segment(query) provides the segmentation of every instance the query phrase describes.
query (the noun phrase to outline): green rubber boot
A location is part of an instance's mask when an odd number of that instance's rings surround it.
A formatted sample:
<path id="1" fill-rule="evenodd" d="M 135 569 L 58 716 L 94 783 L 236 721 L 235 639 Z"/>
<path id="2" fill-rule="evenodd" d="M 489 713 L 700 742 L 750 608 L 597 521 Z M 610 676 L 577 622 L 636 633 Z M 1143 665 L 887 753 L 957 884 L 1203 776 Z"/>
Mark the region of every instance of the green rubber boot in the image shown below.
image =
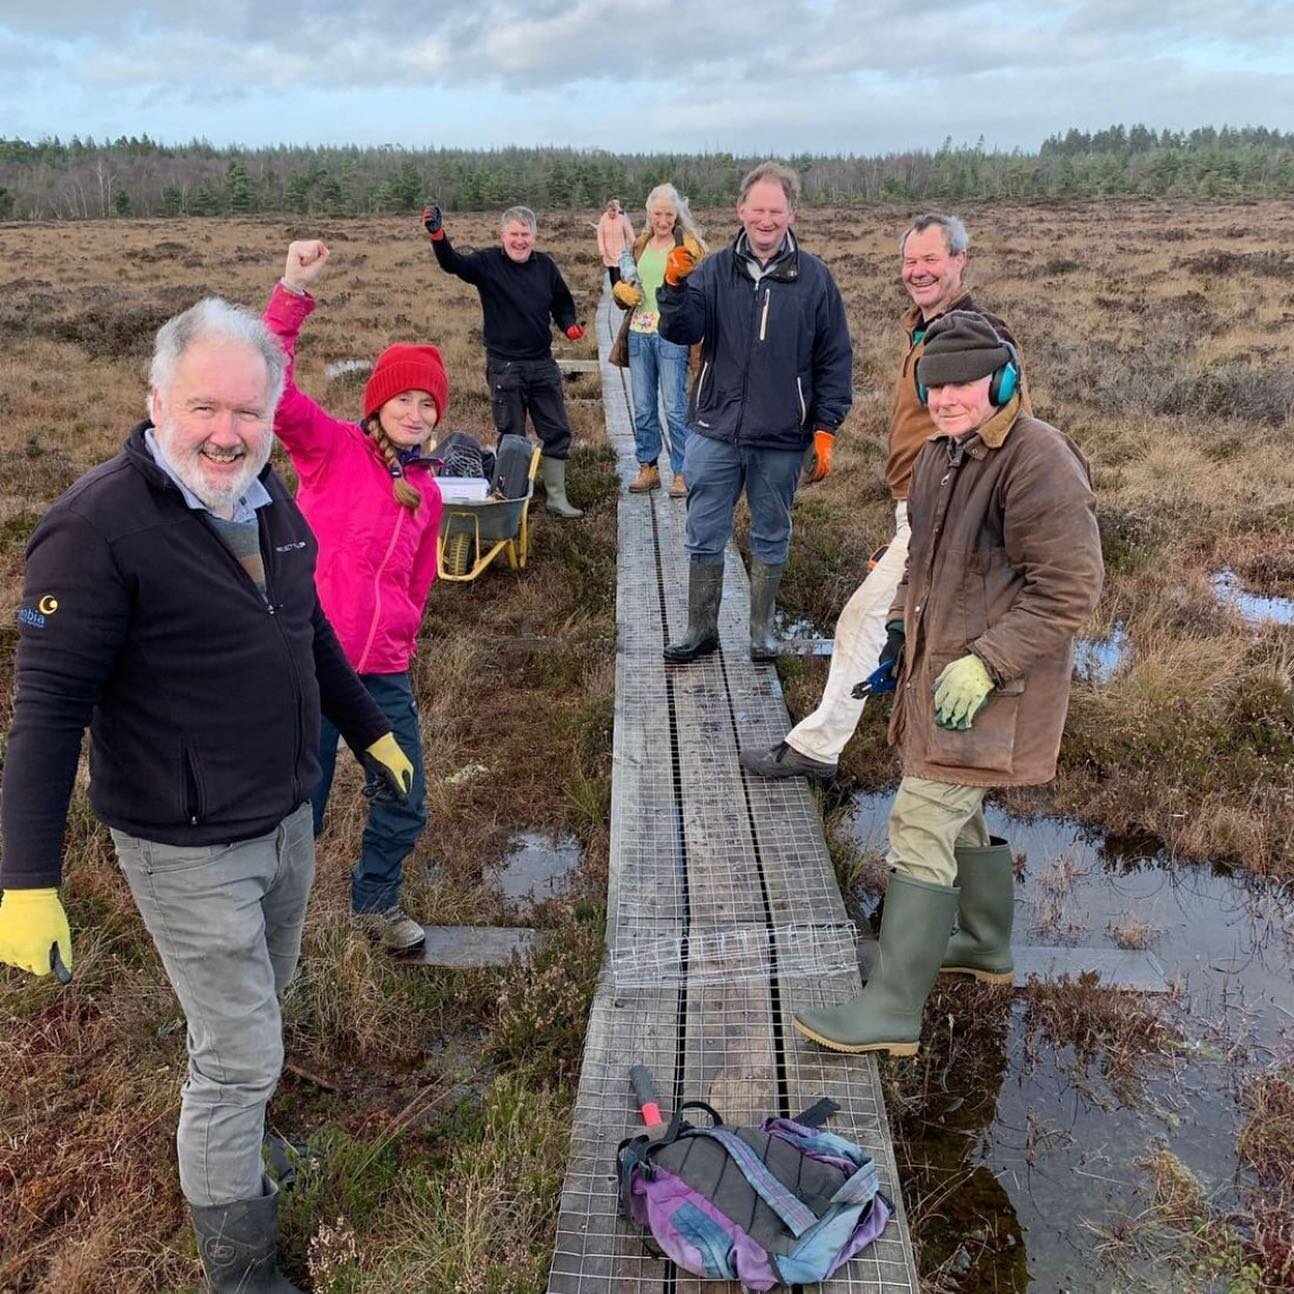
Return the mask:
<path id="1" fill-rule="evenodd" d="M 190 1207 L 205 1279 L 204 1294 L 305 1294 L 300 1288 L 283 1276 L 277 1267 L 278 1236 L 278 1187 L 268 1178 L 263 1178 L 263 1195 L 228 1205 Z"/>
<path id="2" fill-rule="evenodd" d="M 688 627 L 683 638 L 666 646 L 662 654 L 668 663 L 683 664 L 711 654 L 719 647 L 718 618 L 721 604 L 724 569 L 723 565 L 705 565 L 689 562 Z"/>
<path id="3" fill-rule="evenodd" d="M 877 956 L 864 990 L 858 997 L 839 1006 L 797 1013 L 793 1024 L 800 1033 L 831 1050 L 852 1053 L 883 1051 L 899 1057 L 917 1054 L 923 1006 L 937 976 L 957 906 L 958 889 L 917 880 L 894 871 L 889 878 Z"/>
<path id="4" fill-rule="evenodd" d="M 566 519 L 575 519 L 583 516 L 583 511 L 570 504 L 566 494 L 566 460 L 542 456 L 540 462 L 540 477 L 546 492 L 545 508 L 549 512 Z"/>
<path id="5" fill-rule="evenodd" d="M 941 973 L 970 975 L 982 982 L 994 984 L 1011 984 L 1014 978 L 1011 942 L 1014 908 L 1014 882 L 1012 854 L 1009 846 L 1003 838 L 993 837 L 989 847 L 956 848 L 959 891 L 958 928 L 949 941 L 940 967 Z"/>
<path id="6" fill-rule="evenodd" d="M 750 657 L 752 661 L 766 662 L 775 660 L 779 653 L 779 642 L 774 625 L 776 597 L 783 571 L 783 564 L 771 565 L 752 558 L 750 569 Z"/>

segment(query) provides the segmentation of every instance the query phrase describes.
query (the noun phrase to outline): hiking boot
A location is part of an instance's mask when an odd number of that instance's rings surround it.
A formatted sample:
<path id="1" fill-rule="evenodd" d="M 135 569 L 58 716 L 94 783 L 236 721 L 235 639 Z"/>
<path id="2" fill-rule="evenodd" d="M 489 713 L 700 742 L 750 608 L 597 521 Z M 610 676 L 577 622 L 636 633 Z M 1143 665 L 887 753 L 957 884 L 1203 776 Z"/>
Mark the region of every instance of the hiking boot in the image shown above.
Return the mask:
<path id="1" fill-rule="evenodd" d="M 677 472 L 673 474 L 672 482 L 669 489 L 668 494 L 670 498 L 679 499 L 687 498 L 688 491 L 685 479 L 681 472 Z"/>
<path id="2" fill-rule="evenodd" d="M 783 570 L 783 564 L 771 565 L 752 558 L 750 570 L 750 657 L 752 661 L 763 662 L 775 660 L 779 653 L 779 642 L 774 625 L 775 601 Z"/>
<path id="3" fill-rule="evenodd" d="M 689 562 L 688 627 L 683 639 L 665 646 L 663 656 L 668 663 L 687 663 L 712 653 L 719 647 L 718 626 L 717 622 L 722 595 L 723 565 L 705 565 Z"/>
<path id="4" fill-rule="evenodd" d="M 825 784 L 834 779 L 839 765 L 814 759 L 799 752 L 783 741 L 765 749 L 742 749 L 739 754 L 739 761 L 742 767 L 763 778 L 775 779 L 803 776 Z"/>
<path id="5" fill-rule="evenodd" d="M 396 905 L 386 911 L 373 913 L 354 913 L 352 918 L 364 932 L 379 942 L 382 948 L 389 953 L 396 955 L 410 952 L 422 945 L 425 939 L 425 931 L 422 926 L 410 918 Z"/>
<path id="6" fill-rule="evenodd" d="M 885 1051 L 898 1057 L 917 1054 L 923 1006 L 938 973 L 957 906 L 958 890 L 892 872 L 889 879 L 876 959 L 861 995 L 839 1006 L 797 1013 L 793 1021 L 797 1031 L 830 1050 L 851 1053 Z"/>
<path id="7" fill-rule="evenodd" d="M 661 483 L 659 469 L 655 463 L 649 464 L 639 464 L 638 476 L 628 485 L 628 491 L 635 494 L 644 493 L 660 488 Z"/>
<path id="8" fill-rule="evenodd" d="M 940 973 L 969 975 L 982 982 L 994 984 L 1010 984 L 1014 981 L 1013 962 L 1010 945 L 1014 911 L 1014 879 L 1013 862 L 1009 846 L 1003 838 L 994 837 L 988 847 L 955 848 L 959 884 L 958 929 L 950 939 L 940 967 Z"/>
<path id="9" fill-rule="evenodd" d="M 263 1182 L 264 1194 L 257 1198 L 226 1205 L 190 1207 L 205 1279 L 204 1294 L 304 1294 L 299 1288 L 282 1275 L 277 1266 L 278 1216 L 278 1189 L 267 1177 Z"/>
<path id="10" fill-rule="evenodd" d="M 545 508 L 549 512 L 566 519 L 582 518 L 583 512 L 569 503 L 566 494 L 566 460 L 542 456 L 540 462 L 540 476 L 546 492 Z"/>

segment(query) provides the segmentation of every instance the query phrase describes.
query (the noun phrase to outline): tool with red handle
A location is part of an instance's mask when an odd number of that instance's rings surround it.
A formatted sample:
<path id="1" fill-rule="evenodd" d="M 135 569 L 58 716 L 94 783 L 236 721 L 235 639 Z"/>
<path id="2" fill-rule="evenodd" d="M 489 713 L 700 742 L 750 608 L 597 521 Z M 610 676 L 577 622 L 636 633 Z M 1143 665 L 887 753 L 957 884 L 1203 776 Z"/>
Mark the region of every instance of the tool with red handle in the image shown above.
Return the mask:
<path id="1" fill-rule="evenodd" d="M 652 1075 L 645 1065 L 637 1064 L 630 1068 L 630 1080 L 647 1133 L 654 1138 L 659 1136 L 665 1131 L 666 1123 L 662 1114 Z"/>

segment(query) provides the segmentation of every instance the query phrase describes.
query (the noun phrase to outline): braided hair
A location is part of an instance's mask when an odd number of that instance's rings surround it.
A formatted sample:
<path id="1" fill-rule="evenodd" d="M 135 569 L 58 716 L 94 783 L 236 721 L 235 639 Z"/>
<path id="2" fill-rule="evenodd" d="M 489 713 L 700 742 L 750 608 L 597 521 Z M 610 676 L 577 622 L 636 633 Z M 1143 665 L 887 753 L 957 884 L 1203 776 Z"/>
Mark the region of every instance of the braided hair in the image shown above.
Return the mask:
<path id="1" fill-rule="evenodd" d="M 422 494 L 406 479 L 396 446 L 381 426 L 376 412 L 363 421 L 362 428 L 373 440 L 382 456 L 393 479 L 393 494 L 397 502 L 412 512 L 416 512 L 422 501 Z"/>

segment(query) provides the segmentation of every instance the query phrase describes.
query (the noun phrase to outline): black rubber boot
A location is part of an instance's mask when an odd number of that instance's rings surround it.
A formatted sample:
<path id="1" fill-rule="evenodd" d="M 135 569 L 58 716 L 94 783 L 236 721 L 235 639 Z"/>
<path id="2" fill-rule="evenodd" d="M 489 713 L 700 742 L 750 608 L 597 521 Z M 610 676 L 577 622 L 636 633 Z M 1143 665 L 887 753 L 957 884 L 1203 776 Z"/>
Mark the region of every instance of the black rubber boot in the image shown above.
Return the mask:
<path id="1" fill-rule="evenodd" d="M 750 656 L 753 661 L 762 662 L 775 660 L 779 652 L 779 641 L 774 626 L 776 596 L 784 568 L 782 564 L 770 565 L 752 558 L 750 570 Z"/>
<path id="2" fill-rule="evenodd" d="M 794 1024 L 799 1033 L 832 1050 L 850 1053 L 884 1051 L 900 1057 L 917 1054 L 923 1006 L 937 976 L 957 905 L 958 889 L 925 882 L 892 871 L 888 884 L 877 955 L 869 978 L 860 996 L 839 1006 L 796 1013 Z"/>
<path id="3" fill-rule="evenodd" d="M 278 1230 L 278 1188 L 266 1177 L 263 1181 L 264 1194 L 259 1197 L 226 1205 L 190 1207 L 198 1243 L 198 1249 L 206 1279 L 205 1294 L 304 1294 L 301 1290 L 280 1273 L 277 1266 Z"/>
<path id="4" fill-rule="evenodd" d="M 956 848 L 959 888 L 958 929 L 951 937 L 942 961 L 941 973 L 970 975 L 983 983 L 1010 984 L 1014 979 L 1011 939 L 1014 910 L 1014 870 L 1010 847 L 1004 839 L 994 836 L 988 847 Z"/>
<path id="5" fill-rule="evenodd" d="M 688 610 L 688 629 L 682 639 L 665 647 L 663 654 L 666 661 L 672 663 L 687 663 L 713 653 L 719 646 L 718 619 L 723 583 L 723 565 L 704 565 L 692 562 L 689 567 Z"/>

